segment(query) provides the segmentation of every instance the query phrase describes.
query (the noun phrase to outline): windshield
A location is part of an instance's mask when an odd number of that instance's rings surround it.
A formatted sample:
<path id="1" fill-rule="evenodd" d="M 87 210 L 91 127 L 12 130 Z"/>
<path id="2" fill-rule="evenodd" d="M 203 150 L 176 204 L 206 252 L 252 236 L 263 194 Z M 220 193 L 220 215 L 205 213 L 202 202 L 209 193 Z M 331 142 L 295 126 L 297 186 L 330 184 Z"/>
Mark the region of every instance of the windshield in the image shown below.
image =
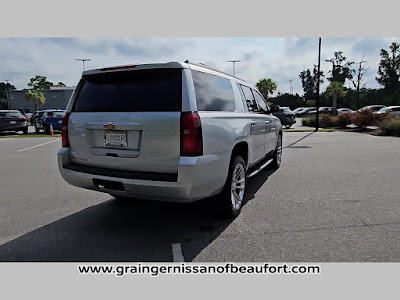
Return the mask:
<path id="1" fill-rule="evenodd" d="M 380 109 L 380 110 L 378 111 L 383 113 L 388 111 L 389 109 L 386 107 L 384 107 Z"/>
<path id="2" fill-rule="evenodd" d="M 292 111 L 288 108 L 283 108 L 284 112 L 287 113 L 292 113 Z"/>

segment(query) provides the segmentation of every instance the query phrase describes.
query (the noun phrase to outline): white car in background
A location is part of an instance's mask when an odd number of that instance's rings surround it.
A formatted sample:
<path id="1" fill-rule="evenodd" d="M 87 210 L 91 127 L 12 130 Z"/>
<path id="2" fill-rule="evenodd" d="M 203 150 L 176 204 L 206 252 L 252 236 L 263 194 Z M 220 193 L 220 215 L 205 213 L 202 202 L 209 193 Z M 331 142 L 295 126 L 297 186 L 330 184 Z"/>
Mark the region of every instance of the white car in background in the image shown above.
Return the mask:
<path id="1" fill-rule="evenodd" d="M 338 114 L 349 113 L 354 113 L 354 111 L 348 108 L 340 108 L 338 109 L 337 110 Z"/>
<path id="2" fill-rule="evenodd" d="M 397 116 L 400 116 L 400 106 L 390 106 L 388 107 L 384 107 L 382 108 L 377 112 L 378 114 L 387 113 Z"/>

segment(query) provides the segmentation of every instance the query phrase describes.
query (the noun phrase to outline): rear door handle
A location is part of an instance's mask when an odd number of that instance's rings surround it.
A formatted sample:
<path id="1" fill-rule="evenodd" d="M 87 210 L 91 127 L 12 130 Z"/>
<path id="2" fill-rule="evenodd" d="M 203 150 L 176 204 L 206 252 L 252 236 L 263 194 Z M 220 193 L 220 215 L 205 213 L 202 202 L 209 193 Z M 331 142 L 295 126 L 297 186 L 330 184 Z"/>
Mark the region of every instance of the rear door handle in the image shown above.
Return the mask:
<path id="1" fill-rule="evenodd" d="M 270 123 L 270 121 L 266 121 L 264 122 L 266 125 Z"/>

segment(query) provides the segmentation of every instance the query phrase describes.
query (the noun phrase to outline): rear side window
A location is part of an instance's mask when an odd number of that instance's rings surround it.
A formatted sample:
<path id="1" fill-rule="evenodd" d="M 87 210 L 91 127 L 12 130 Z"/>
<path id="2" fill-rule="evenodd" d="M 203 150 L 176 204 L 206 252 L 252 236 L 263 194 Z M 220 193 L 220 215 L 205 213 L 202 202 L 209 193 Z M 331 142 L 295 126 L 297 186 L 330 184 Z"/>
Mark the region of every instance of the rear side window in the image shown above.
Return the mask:
<path id="1" fill-rule="evenodd" d="M 241 88 L 249 111 L 256 112 L 260 111 L 259 110 L 252 92 L 250 88 L 242 85 L 240 85 Z"/>
<path id="2" fill-rule="evenodd" d="M 114 72 L 90 75 L 83 76 L 74 106 L 73 111 L 78 112 L 164 112 L 181 111 L 182 103 L 182 69 L 152 69 L 150 70 L 143 70 L 119 72 Z"/>
<path id="3" fill-rule="evenodd" d="M 255 97 L 255 99 L 257 103 L 260 108 L 261 111 L 265 112 L 269 109 L 268 108 L 263 98 L 262 97 L 257 91 L 253 90 L 253 93 Z"/>
<path id="4" fill-rule="evenodd" d="M 213 75 L 193 70 L 192 75 L 194 83 L 197 106 L 198 111 L 228 111 L 232 112 L 235 111 L 234 93 L 232 87 L 230 80 Z"/>

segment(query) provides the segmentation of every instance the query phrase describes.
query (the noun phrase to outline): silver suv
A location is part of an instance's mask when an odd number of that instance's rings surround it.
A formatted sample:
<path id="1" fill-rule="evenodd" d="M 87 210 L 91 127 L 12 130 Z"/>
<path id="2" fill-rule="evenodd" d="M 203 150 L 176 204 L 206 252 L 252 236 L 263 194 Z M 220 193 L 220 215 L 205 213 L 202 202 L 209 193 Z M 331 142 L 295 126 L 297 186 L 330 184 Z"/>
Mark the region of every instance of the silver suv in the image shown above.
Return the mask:
<path id="1" fill-rule="evenodd" d="M 117 198 L 134 197 L 173 202 L 190 202 L 218 194 L 217 200 L 229 215 L 235 217 L 240 213 L 248 178 L 270 163 L 276 167 L 280 167 L 282 152 L 282 126 L 278 118 L 274 117 L 261 94 L 242 80 L 206 66 L 185 61 L 184 63 L 173 62 L 162 64 L 148 64 L 123 66 L 84 71 L 81 79 L 70 99 L 62 125 L 62 147 L 58 152 L 58 162 L 61 175 L 70 184 L 84 188 L 108 193 Z"/>

